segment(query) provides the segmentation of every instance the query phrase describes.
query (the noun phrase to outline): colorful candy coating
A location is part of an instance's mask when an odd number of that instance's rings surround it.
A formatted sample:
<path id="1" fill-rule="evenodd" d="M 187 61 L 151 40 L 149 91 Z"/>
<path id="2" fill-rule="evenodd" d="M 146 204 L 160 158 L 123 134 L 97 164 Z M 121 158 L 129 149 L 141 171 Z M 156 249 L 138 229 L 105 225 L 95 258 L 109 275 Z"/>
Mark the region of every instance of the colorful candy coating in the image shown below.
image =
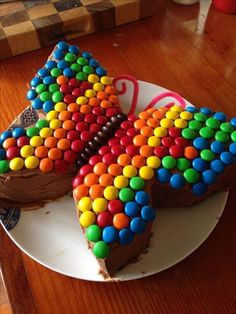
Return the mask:
<path id="1" fill-rule="evenodd" d="M 146 223 L 145 222 L 142 218 L 138 217 L 136 217 L 132 219 L 130 223 L 130 228 L 132 232 L 139 234 L 143 233 L 146 227 Z"/>
<path id="2" fill-rule="evenodd" d="M 94 224 L 95 225 L 90 225 L 86 230 L 86 236 L 87 240 L 91 241 L 92 242 L 96 242 L 100 240 L 102 236 L 102 230 L 98 225 Z"/>

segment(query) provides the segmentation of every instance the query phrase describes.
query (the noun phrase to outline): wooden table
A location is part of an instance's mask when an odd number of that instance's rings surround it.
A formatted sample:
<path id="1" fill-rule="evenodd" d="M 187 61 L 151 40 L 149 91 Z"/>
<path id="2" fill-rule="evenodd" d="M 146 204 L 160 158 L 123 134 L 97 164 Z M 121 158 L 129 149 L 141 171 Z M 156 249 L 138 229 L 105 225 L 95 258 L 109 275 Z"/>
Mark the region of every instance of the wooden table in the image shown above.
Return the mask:
<path id="1" fill-rule="evenodd" d="M 0 227 L 0 261 L 13 312 L 30 314 L 37 313 L 137 313 L 233 313 L 236 308 L 236 223 L 235 215 L 236 188 L 232 188 L 223 215 L 214 231 L 200 248 L 179 264 L 165 271 L 145 279 L 128 282 L 106 283 L 89 282 L 66 277 L 43 267 L 20 251 Z M 210 1 L 203 1 L 199 12 L 199 5 L 185 6 L 174 4 L 170 1 L 160 1 L 159 13 L 154 17 L 122 27 L 73 41 L 85 50 L 90 49 L 107 67 L 113 76 L 125 73 L 133 75 L 139 79 L 152 82 L 178 92 L 197 106 L 208 106 L 236 116 L 236 17 L 217 12 L 213 7 L 208 11 Z M 52 48 L 46 48 L 34 52 L 0 62 L 1 76 L 1 111 L 1 130 L 7 127 L 12 120 L 26 105 L 25 95 L 27 89 L 26 82 L 30 81 L 37 69 L 43 65 Z"/>

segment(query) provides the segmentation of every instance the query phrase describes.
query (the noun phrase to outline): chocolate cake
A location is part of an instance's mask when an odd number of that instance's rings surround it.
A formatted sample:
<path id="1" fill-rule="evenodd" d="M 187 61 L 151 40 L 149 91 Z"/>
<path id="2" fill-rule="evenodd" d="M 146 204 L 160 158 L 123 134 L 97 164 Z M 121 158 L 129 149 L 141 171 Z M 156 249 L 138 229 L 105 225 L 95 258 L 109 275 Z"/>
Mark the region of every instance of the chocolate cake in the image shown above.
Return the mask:
<path id="1" fill-rule="evenodd" d="M 214 112 L 208 108 L 186 107 L 185 101 L 175 93 L 169 92 L 159 95 L 137 116 L 133 114 L 138 96 L 137 80 L 128 76 L 120 76 L 121 80 L 127 79 L 133 81 L 135 92 L 129 113 L 125 116 L 119 105 L 118 94 L 124 93 L 126 89 L 124 82 L 120 91 L 116 87 L 117 79 L 112 80 L 91 53 L 79 51 L 77 47 L 60 42 L 45 65 L 32 80 L 27 96 L 33 106 L 27 109 L 34 118 L 22 124 L 23 115 L 6 131 L 0 135 L 0 206 L 8 207 L 14 205 L 20 206 L 37 205 L 64 195 L 72 189 L 80 225 L 91 249 L 100 266 L 101 273 L 106 277 L 112 276 L 122 267 L 138 256 L 149 245 L 152 229 L 152 223 L 156 216 L 157 208 L 173 206 L 189 206 L 202 200 L 217 191 L 228 189 L 236 180 L 236 118 L 229 119 L 223 112 Z M 175 103 L 171 103 L 164 107 L 155 108 L 157 101 L 167 96 L 175 99 Z"/>

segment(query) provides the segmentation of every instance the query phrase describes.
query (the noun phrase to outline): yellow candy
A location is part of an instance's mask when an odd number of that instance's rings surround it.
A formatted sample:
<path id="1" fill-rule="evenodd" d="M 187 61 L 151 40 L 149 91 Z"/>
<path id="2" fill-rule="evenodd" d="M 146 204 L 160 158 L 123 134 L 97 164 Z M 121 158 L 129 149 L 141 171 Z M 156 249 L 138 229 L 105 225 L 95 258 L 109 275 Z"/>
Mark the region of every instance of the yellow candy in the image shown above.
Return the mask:
<path id="1" fill-rule="evenodd" d="M 85 91 L 85 95 L 87 98 L 91 98 L 96 96 L 96 94 L 95 90 L 91 89 L 89 89 Z"/>
<path id="2" fill-rule="evenodd" d="M 77 104 L 82 105 L 86 104 L 88 100 L 87 97 L 83 96 L 81 96 L 77 98 L 76 101 Z"/>
<path id="3" fill-rule="evenodd" d="M 46 127 L 41 129 L 39 134 L 42 138 L 46 138 L 51 136 L 53 134 L 53 130 L 50 128 Z"/>
<path id="4" fill-rule="evenodd" d="M 30 156 L 26 158 L 25 161 L 25 167 L 28 169 L 34 169 L 38 167 L 39 163 L 39 159 L 35 156 Z"/>
<path id="5" fill-rule="evenodd" d="M 169 128 L 173 126 L 173 121 L 171 119 L 165 118 L 160 121 L 160 126 L 165 128 Z"/>
<path id="6" fill-rule="evenodd" d="M 65 110 L 66 110 L 67 106 L 64 102 L 58 102 L 54 107 L 54 108 L 57 112 L 61 112 Z"/>
<path id="7" fill-rule="evenodd" d="M 93 86 L 93 89 L 96 91 L 100 91 L 104 90 L 104 85 L 98 82 L 99 83 L 95 83 Z"/>
<path id="8" fill-rule="evenodd" d="M 33 136 L 30 140 L 30 145 L 34 147 L 37 147 L 42 145 L 43 144 L 43 140 L 42 137 L 38 136 Z"/>
<path id="9" fill-rule="evenodd" d="M 61 127 L 62 123 L 62 121 L 58 119 L 53 119 L 52 122 L 51 120 L 49 125 L 51 129 L 55 130 Z"/>
<path id="10" fill-rule="evenodd" d="M 159 137 L 153 136 L 152 136 L 148 138 L 148 145 L 152 147 L 154 147 L 159 146 L 161 142 Z"/>
<path id="11" fill-rule="evenodd" d="M 178 128 L 186 128 L 187 126 L 187 122 L 185 120 L 181 119 L 177 119 L 174 121 L 174 125 Z"/>
<path id="12" fill-rule="evenodd" d="M 90 197 L 82 197 L 78 203 L 78 208 L 81 212 L 90 211 L 92 207 L 92 201 Z"/>
<path id="13" fill-rule="evenodd" d="M 26 158 L 33 155 L 34 151 L 34 148 L 32 146 L 28 145 L 24 145 L 21 149 L 20 151 L 20 155 L 24 158 Z"/>
<path id="14" fill-rule="evenodd" d="M 158 127 L 154 129 L 154 135 L 158 137 L 164 137 L 166 136 L 168 132 L 166 128 L 162 127 Z"/>
<path id="15" fill-rule="evenodd" d="M 128 178 L 131 178 L 137 175 L 137 170 L 135 166 L 131 165 L 128 165 L 124 167 L 123 170 L 123 175 Z"/>
<path id="16" fill-rule="evenodd" d="M 49 112 L 48 112 L 46 116 L 46 120 L 50 121 L 54 119 L 57 119 L 58 115 L 58 112 L 54 110 L 53 110 Z"/>
<path id="17" fill-rule="evenodd" d="M 99 82 L 99 77 L 97 75 L 93 74 L 89 74 L 88 79 L 89 82 L 93 84 Z"/>
<path id="18" fill-rule="evenodd" d="M 193 118 L 193 114 L 192 113 L 187 111 L 184 111 L 180 113 L 180 118 L 187 120 L 191 120 Z"/>
<path id="19" fill-rule="evenodd" d="M 23 168 L 24 164 L 24 162 L 22 158 L 16 157 L 17 158 L 13 158 L 10 162 L 9 165 L 10 169 L 14 171 L 21 170 Z"/>
<path id="20" fill-rule="evenodd" d="M 167 111 L 166 114 L 166 118 L 174 120 L 178 118 L 179 118 L 179 113 L 175 111 Z"/>
<path id="21" fill-rule="evenodd" d="M 91 225 L 95 222 L 96 218 L 96 215 L 91 211 L 85 211 L 87 212 L 83 212 L 80 217 L 79 220 L 82 227 L 87 227 Z"/>
<path id="22" fill-rule="evenodd" d="M 102 76 L 100 80 L 102 84 L 107 85 L 111 85 L 112 83 L 112 78 L 107 76 Z"/>
<path id="23" fill-rule="evenodd" d="M 183 111 L 184 109 L 179 105 L 173 105 L 170 109 L 171 111 L 175 111 L 179 113 Z"/>
<path id="24" fill-rule="evenodd" d="M 153 178 L 154 174 L 154 170 L 149 166 L 144 166 L 140 168 L 139 171 L 139 175 L 142 179 L 147 180 L 149 180 Z"/>
<path id="25" fill-rule="evenodd" d="M 155 169 L 159 168 L 161 164 L 161 160 L 157 157 L 155 156 L 151 156 L 147 158 L 147 165 L 152 168 Z"/>
<path id="26" fill-rule="evenodd" d="M 92 206 L 93 211 L 97 214 L 98 214 L 106 210 L 107 208 L 107 201 L 103 198 L 98 198 L 94 200 Z"/>
<path id="27" fill-rule="evenodd" d="M 116 187 L 112 186 L 109 186 L 105 188 L 104 191 L 104 197 L 108 200 L 112 200 L 116 199 L 118 195 L 118 191 Z"/>
<path id="28" fill-rule="evenodd" d="M 127 187 L 129 183 L 129 181 L 126 176 L 120 175 L 116 177 L 115 176 L 114 182 L 114 186 L 119 189 L 121 189 Z"/>

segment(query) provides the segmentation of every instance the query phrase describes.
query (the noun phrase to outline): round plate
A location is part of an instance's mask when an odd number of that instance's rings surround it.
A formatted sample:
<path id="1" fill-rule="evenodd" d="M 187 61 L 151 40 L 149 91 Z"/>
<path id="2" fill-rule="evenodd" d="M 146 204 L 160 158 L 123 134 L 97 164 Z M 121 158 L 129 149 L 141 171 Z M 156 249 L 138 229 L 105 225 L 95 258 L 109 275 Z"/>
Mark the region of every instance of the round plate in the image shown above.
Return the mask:
<path id="1" fill-rule="evenodd" d="M 19 248 L 35 260 L 45 266 L 60 273 L 77 278 L 95 281 L 105 281 L 103 277 L 99 274 L 99 268 L 97 262 L 92 253 L 88 248 L 87 243 L 78 223 L 73 199 L 71 196 L 67 196 L 47 204 L 45 207 L 37 210 L 21 212 L 21 216 L 19 221 L 15 228 L 8 232 L 9 235 Z M 223 211 L 227 198 L 227 192 L 222 192 L 214 195 L 197 205 L 186 208 L 174 208 L 158 210 L 157 217 L 153 225 L 153 235 L 150 246 L 146 254 L 143 254 L 137 262 L 129 264 L 116 275 L 115 279 L 125 281 L 145 277 L 159 272 L 172 266 L 183 259 L 194 251 L 209 235 L 216 225 Z M 140 89 L 137 112 L 139 112 L 145 108 L 151 99 L 160 93 L 167 90 L 156 85 L 140 81 L 139 84 Z M 132 87 L 128 87 L 128 93 L 121 97 L 121 102 L 123 105 L 124 111 L 128 111 L 132 96 Z M 164 101 L 160 101 L 157 106 L 162 106 L 174 99 L 167 99 Z"/>

